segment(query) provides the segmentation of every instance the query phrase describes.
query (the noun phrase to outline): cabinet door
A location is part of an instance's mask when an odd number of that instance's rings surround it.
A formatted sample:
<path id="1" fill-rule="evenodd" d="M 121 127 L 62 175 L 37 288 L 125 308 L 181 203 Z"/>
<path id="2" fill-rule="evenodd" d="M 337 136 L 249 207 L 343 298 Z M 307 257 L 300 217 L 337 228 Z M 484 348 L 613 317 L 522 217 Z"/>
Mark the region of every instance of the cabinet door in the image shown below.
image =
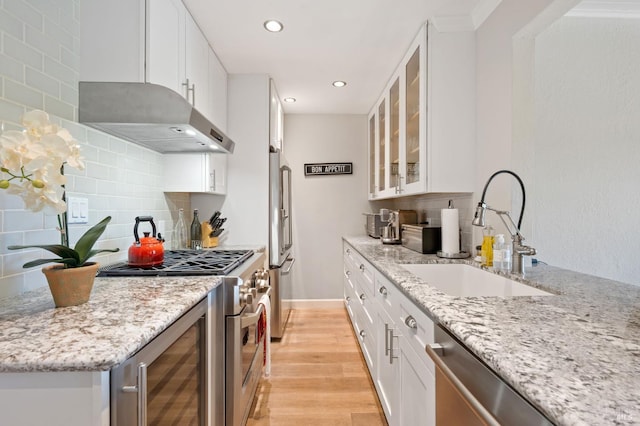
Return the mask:
<path id="1" fill-rule="evenodd" d="M 369 126 L 368 130 L 369 146 L 368 153 L 369 151 L 369 199 L 375 199 L 377 196 L 377 178 L 378 174 L 377 161 L 377 131 L 376 133 L 377 125 L 377 116 L 375 112 L 369 116 Z"/>
<path id="2" fill-rule="evenodd" d="M 209 158 L 210 188 L 210 192 L 218 194 L 227 194 L 227 154 L 207 154 Z"/>
<path id="3" fill-rule="evenodd" d="M 185 192 L 219 194 L 226 194 L 226 154 L 194 153 L 192 154 L 163 154 L 164 174 L 164 186 L 163 190 L 166 192 Z"/>
<path id="4" fill-rule="evenodd" d="M 426 362 L 431 362 L 425 353 L 423 358 L 417 355 L 410 345 L 406 345 L 406 340 L 401 338 L 399 355 L 401 367 L 400 380 L 400 401 L 399 406 L 400 420 L 399 424 L 406 426 L 435 426 L 435 376 L 427 369 Z"/>
<path id="5" fill-rule="evenodd" d="M 193 19 L 190 13 L 186 12 L 186 22 L 185 43 L 186 47 L 185 56 L 185 70 L 187 89 L 186 95 L 191 104 L 206 117 L 211 117 L 211 113 L 209 105 L 209 46 L 206 39 Z"/>
<path id="6" fill-rule="evenodd" d="M 379 175 L 378 178 L 378 190 L 381 194 L 385 193 L 388 187 L 388 174 L 387 163 L 388 159 L 387 152 L 387 122 L 386 118 L 387 114 L 386 102 L 386 98 L 379 103 L 377 110 L 377 128 L 378 148 L 377 146 L 378 154 L 378 162 L 377 166 Z"/>
<path id="7" fill-rule="evenodd" d="M 186 9 L 180 0 L 146 0 L 147 14 L 146 81 L 165 86 L 184 95 L 183 85 L 185 73 L 185 23 Z"/>
<path id="8" fill-rule="evenodd" d="M 213 123 L 225 133 L 227 130 L 227 82 L 228 76 L 224 67 L 213 50 L 209 47 L 208 51 L 209 65 L 209 100 L 210 118 Z"/>
<path id="9" fill-rule="evenodd" d="M 427 159 L 426 144 L 426 127 L 428 123 L 426 105 L 427 96 L 426 89 L 426 42 L 420 36 L 410 50 L 410 55 L 403 65 L 405 86 L 404 123 L 405 127 L 404 150 L 406 172 L 403 195 L 425 192 L 427 175 L 426 170 Z"/>
<path id="10" fill-rule="evenodd" d="M 270 82 L 270 109 L 269 113 L 270 117 L 269 131 L 270 135 L 270 145 L 275 148 L 282 150 L 283 148 L 283 123 L 284 117 L 283 110 L 275 84 L 272 79 Z"/>
<path id="11" fill-rule="evenodd" d="M 389 156 L 390 178 L 390 187 L 396 195 L 400 192 L 401 181 L 406 175 L 403 168 L 401 167 L 400 146 L 401 135 L 400 132 L 400 78 L 396 77 L 389 90 Z"/>
<path id="12" fill-rule="evenodd" d="M 375 324 L 377 348 L 375 370 L 375 374 L 372 374 L 378 393 L 379 399 L 382 406 L 389 425 L 399 425 L 400 418 L 399 414 L 400 382 L 400 363 L 398 343 L 398 337 L 394 321 L 381 307 L 377 310 Z"/>

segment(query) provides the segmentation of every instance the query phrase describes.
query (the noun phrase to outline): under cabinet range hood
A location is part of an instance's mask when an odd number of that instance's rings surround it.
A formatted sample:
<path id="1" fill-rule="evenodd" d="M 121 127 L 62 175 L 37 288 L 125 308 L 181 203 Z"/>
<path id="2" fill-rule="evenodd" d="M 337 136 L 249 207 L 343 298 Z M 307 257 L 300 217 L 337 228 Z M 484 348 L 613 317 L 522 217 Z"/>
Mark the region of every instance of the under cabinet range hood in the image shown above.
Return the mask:
<path id="1" fill-rule="evenodd" d="M 194 152 L 210 152 L 233 153 L 235 143 L 219 130 L 181 95 L 163 86 L 149 83 L 105 82 L 96 82 L 80 81 L 79 86 L 79 122 L 86 125 L 161 153 Z"/>

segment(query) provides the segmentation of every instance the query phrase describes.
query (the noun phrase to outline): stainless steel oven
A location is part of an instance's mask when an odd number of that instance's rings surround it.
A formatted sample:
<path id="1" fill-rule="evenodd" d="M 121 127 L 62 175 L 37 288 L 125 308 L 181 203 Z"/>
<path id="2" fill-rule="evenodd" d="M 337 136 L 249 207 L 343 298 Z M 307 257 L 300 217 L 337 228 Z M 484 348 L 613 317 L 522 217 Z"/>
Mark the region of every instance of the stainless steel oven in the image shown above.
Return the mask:
<path id="1" fill-rule="evenodd" d="M 226 387 L 227 391 L 226 416 L 228 426 L 244 425 L 247 420 L 254 395 L 263 370 L 266 339 L 266 315 L 262 304 L 253 303 L 252 305 L 246 305 L 240 314 L 227 316 L 226 321 L 226 331 L 227 335 L 226 348 L 226 358 L 227 362 L 226 369 L 227 376 Z"/>
<path id="2" fill-rule="evenodd" d="M 208 387 L 207 383 L 209 370 L 207 360 L 208 345 L 207 332 L 207 320 L 208 302 L 205 298 L 129 359 L 111 371 L 111 424 L 119 426 L 138 425 L 186 425 L 203 426 L 207 424 L 208 412 Z"/>

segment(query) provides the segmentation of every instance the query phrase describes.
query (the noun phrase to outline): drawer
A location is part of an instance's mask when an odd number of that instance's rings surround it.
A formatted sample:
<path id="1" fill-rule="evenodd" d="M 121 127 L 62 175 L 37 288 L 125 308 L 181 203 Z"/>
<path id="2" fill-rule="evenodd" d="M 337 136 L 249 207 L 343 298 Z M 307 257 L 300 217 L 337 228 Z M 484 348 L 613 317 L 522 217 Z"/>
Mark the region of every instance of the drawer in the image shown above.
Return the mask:
<path id="1" fill-rule="evenodd" d="M 354 248 L 347 244 L 344 244 L 344 255 L 345 263 L 352 265 L 355 270 L 354 272 L 357 276 L 358 281 L 361 283 L 363 289 L 369 296 L 374 297 L 374 283 L 375 271 L 374 267 L 359 254 L 358 254 Z"/>
<path id="2" fill-rule="evenodd" d="M 396 318 L 396 322 L 406 342 L 415 352 L 428 368 L 431 373 L 435 375 L 435 368 L 433 363 L 428 357 L 425 351 L 426 345 L 434 343 L 434 322 L 410 300 L 404 294 L 400 294 L 399 318 Z"/>

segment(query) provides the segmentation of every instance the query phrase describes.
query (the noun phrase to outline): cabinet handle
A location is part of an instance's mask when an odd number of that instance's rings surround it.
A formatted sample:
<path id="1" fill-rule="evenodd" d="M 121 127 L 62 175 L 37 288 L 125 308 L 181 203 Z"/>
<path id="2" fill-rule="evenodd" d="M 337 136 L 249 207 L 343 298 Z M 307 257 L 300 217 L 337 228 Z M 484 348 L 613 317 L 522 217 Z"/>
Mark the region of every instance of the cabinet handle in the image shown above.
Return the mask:
<path id="1" fill-rule="evenodd" d="M 387 287 L 383 286 L 379 288 L 379 293 L 384 296 L 387 296 L 388 293 L 386 288 Z"/>
<path id="2" fill-rule="evenodd" d="M 365 330 L 361 330 L 359 333 L 360 336 L 364 339 L 366 336 L 366 332 Z"/>
<path id="3" fill-rule="evenodd" d="M 361 301 L 365 301 L 366 297 L 364 293 L 361 293 L 359 297 Z"/>
<path id="4" fill-rule="evenodd" d="M 138 393 L 137 398 L 138 402 L 137 405 L 138 409 L 137 416 L 137 422 L 138 426 L 147 426 L 147 365 L 144 363 L 139 363 L 138 366 L 137 385 L 133 386 L 122 386 L 122 392 L 127 393 Z"/>
<path id="5" fill-rule="evenodd" d="M 192 100 L 191 102 L 192 106 L 195 106 L 195 83 L 190 86 L 189 82 L 190 84 L 189 78 L 187 78 L 185 83 L 182 83 L 182 87 L 186 87 L 186 96 L 185 96 L 188 102 L 189 100 L 189 93 L 190 91 L 192 96 Z"/>
<path id="6" fill-rule="evenodd" d="M 213 170 L 212 175 L 212 179 L 213 191 L 217 190 L 216 189 L 216 172 L 217 171 Z"/>
<path id="7" fill-rule="evenodd" d="M 386 322 L 385 324 L 385 356 L 388 356 L 389 354 L 389 335 L 390 329 L 388 324 Z"/>
<path id="8" fill-rule="evenodd" d="M 347 247 L 346 252 L 347 254 L 351 254 L 351 250 L 348 248 Z"/>
<path id="9" fill-rule="evenodd" d="M 393 329 L 389 329 L 389 335 L 390 333 L 389 340 L 389 363 L 392 364 L 394 359 L 398 359 L 398 356 L 394 356 L 394 352 L 393 341 L 394 338 L 398 338 L 400 336 L 394 336 L 393 331 Z"/>
<path id="10" fill-rule="evenodd" d="M 404 321 L 406 326 L 412 329 L 417 329 L 417 322 L 414 317 L 413 317 L 410 315 L 406 317 L 405 321 Z"/>
<path id="11" fill-rule="evenodd" d="M 364 264 L 360 264 L 359 269 L 363 272 L 365 271 L 365 267 Z"/>
<path id="12" fill-rule="evenodd" d="M 345 273 L 347 277 L 350 277 L 351 273 L 351 272 L 350 270 L 346 270 Z"/>
<path id="13" fill-rule="evenodd" d="M 349 296 L 348 295 L 345 299 L 347 304 L 349 304 L 351 300 L 351 297 Z"/>

